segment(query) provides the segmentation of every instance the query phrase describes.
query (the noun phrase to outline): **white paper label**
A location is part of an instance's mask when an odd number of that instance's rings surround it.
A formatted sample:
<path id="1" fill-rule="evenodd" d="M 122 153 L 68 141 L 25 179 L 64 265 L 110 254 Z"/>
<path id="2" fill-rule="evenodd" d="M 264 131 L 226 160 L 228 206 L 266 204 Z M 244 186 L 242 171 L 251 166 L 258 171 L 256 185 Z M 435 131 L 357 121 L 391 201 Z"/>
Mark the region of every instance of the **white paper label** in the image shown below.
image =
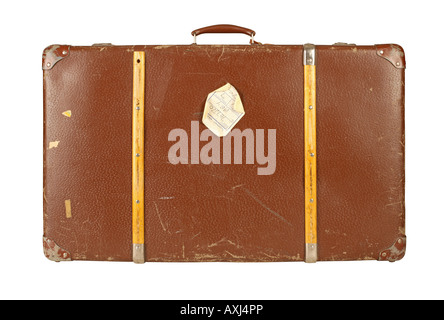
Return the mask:
<path id="1" fill-rule="evenodd" d="M 226 136 L 239 121 L 244 116 L 245 112 L 239 95 L 236 89 L 231 84 L 227 83 L 226 85 L 210 93 L 207 98 L 202 121 L 214 134 L 220 137 Z"/>

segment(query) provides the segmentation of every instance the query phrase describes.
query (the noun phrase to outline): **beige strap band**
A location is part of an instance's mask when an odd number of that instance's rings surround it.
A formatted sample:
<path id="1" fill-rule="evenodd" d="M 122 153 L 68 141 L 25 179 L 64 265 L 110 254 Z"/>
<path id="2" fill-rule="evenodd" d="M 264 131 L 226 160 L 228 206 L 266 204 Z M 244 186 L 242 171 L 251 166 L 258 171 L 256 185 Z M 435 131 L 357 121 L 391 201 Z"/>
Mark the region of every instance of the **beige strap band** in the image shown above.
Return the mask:
<path id="1" fill-rule="evenodd" d="M 133 78 L 132 131 L 132 223 L 133 245 L 133 261 L 136 263 L 145 263 L 144 244 L 144 111 L 145 89 L 145 52 L 134 52 L 133 63 Z"/>
<path id="2" fill-rule="evenodd" d="M 317 261 L 317 205 L 316 182 L 316 160 L 317 156 L 316 149 L 316 67 L 315 46 L 307 43 L 304 47 L 304 136 L 305 170 L 305 240 L 306 246 L 305 261 L 309 263 L 313 263 Z"/>

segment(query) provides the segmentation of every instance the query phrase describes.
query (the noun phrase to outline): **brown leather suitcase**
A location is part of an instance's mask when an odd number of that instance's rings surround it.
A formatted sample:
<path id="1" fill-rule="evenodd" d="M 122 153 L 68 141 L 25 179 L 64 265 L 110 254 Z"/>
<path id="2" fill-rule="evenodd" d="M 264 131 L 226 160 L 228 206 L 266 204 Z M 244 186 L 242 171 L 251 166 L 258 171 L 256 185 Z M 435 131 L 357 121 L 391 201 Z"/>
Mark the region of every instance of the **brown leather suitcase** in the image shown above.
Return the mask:
<path id="1" fill-rule="evenodd" d="M 244 33 L 252 37 L 248 45 L 150 45 L 116 46 L 105 44 L 89 46 L 51 45 L 43 51 L 44 130 L 43 246 L 46 257 L 54 261 L 80 260 L 148 262 L 153 261 L 231 261 L 238 262 L 379 260 L 396 261 L 405 255 L 404 85 L 405 59 L 403 50 L 399 45 L 389 44 L 360 46 L 352 44 L 316 45 L 274 45 L 255 42 L 253 30 L 229 25 L 218 25 L 195 30 L 192 34 L 228 32 Z"/>

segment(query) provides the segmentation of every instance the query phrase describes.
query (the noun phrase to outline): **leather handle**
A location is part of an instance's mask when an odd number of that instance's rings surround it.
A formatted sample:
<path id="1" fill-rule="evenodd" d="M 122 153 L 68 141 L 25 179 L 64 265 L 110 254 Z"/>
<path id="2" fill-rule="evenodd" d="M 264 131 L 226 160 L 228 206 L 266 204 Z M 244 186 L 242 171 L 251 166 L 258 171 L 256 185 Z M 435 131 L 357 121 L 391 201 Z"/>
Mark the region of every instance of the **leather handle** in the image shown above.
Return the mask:
<path id="1" fill-rule="evenodd" d="M 250 29 L 234 25 L 226 24 L 218 24 L 197 29 L 191 32 L 192 36 L 194 36 L 194 43 L 196 43 L 196 37 L 199 35 L 207 33 L 240 33 L 245 34 L 251 37 L 252 41 L 254 41 L 254 35 L 256 34 L 255 31 Z"/>

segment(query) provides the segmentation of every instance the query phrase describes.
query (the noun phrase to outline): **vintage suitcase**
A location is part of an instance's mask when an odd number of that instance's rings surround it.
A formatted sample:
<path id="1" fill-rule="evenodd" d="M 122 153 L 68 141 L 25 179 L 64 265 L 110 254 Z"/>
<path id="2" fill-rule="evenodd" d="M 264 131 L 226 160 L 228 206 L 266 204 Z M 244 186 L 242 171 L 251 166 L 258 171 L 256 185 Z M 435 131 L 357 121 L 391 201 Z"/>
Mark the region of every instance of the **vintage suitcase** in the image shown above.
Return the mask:
<path id="1" fill-rule="evenodd" d="M 52 45 L 45 49 L 43 55 L 44 122 L 44 177 L 43 200 L 44 222 L 43 244 L 46 257 L 53 261 L 84 260 L 149 262 L 154 261 L 232 261 L 239 262 L 379 260 L 394 261 L 401 259 L 405 253 L 404 87 L 405 61 L 403 49 L 399 45 L 389 44 L 360 46 L 340 43 L 332 45 L 270 45 L 254 41 L 254 30 L 230 25 L 216 25 L 193 31 L 194 38 L 203 33 L 244 33 L 252 37 L 248 45 L 150 45 L 116 46 L 107 43 L 88 46 Z"/>

